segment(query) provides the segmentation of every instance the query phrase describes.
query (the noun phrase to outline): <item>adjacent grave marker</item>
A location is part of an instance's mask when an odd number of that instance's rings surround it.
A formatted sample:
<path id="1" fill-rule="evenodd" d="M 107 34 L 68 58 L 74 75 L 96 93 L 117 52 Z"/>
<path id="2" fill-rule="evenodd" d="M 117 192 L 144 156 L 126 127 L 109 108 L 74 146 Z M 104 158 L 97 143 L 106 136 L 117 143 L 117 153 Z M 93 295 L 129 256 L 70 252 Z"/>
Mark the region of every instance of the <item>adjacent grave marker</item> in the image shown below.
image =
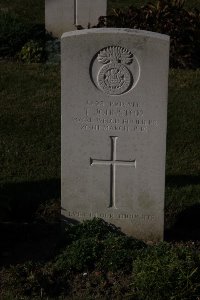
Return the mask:
<path id="1" fill-rule="evenodd" d="M 73 219 L 81 221 L 95 217 L 99 217 L 120 227 L 126 233 L 141 239 L 155 241 L 162 240 L 164 225 L 164 198 L 167 109 L 168 73 L 169 55 L 169 36 L 143 31 L 124 29 L 92 29 L 66 33 L 62 37 L 62 180 L 62 211 L 63 219 Z"/>
<path id="2" fill-rule="evenodd" d="M 45 0 L 45 22 L 46 30 L 51 33 L 56 37 L 60 37 L 63 33 L 68 31 L 75 30 L 77 25 L 81 25 L 84 28 L 88 28 L 88 25 L 93 26 L 97 24 L 99 16 L 105 16 L 107 12 L 107 0 Z"/>

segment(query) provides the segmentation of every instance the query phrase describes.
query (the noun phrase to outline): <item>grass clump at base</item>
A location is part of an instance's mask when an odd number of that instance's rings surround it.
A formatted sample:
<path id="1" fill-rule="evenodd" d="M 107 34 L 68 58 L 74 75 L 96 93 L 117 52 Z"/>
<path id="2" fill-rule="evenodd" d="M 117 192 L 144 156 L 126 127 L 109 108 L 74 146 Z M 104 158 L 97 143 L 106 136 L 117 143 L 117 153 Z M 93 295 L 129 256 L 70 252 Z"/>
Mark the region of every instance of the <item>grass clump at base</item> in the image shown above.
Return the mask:
<path id="1" fill-rule="evenodd" d="M 95 294 L 94 286 L 99 285 L 98 293 L 105 293 L 105 284 L 103 283 L 117 279 L 113 279 L 114 273 L 124 272 L 125 276 L 131 275 L 133 258 L 137 257 L 137 252 L 147 246 L 141 241 L 136 240 L 123 234 L 120 230 L 100 219 L 92 219 L 94 220 L 84 222 L 80 224 L 67 226 L 65 234 L 60 245 L 51 261 L 47 262 L 29 262 L 1 270 L 0 277 L 2 280 L 1 290 L 2 300 L 9 290 L 9 295 L 13 291 L 18 298 L 23 297 L 28 297 L 22 299 L 37 299 L 42 292 L 44 297 L 66 296 L 70 296 L 74 293 L 80 294 L 79 288 L 75 287 L 75 281 L 79 286 L 86 284 L 84 288 L 84 293 L 88 294 L 87 286 L 90 285 L 90 291 Z M 111 290 L 114 286 L 110 282 L 109 285 Z M 108 272 L 112 279 L 107 279 Z M 87 274 L 86 278 L 83 276 L 83 274 Z"/>
<path id="2" fill-rule="evenodd" d="M 2 269 L 0 273 L 1 284 L 0 289 L 0 296 L 2 300 L 15 299 L 104 299 L 121 299 L 126 296 L 129 299 L 166 300 L 173 299 L 182 300 L 197 299 L 200 295 L 200 251 L 196 249 L 162 243 L 151 246 L 123 234 L 116 228 L 100 219 L 94 219 L 77 225 L 67 226 L 66 234 L 57 250 L 51 260 L 47 262 L 32 262 L 28 261 L 22 264 Z M 92 237 L 92 227 L 95 231 Z"/>
<path id="3" fill-rule="evenodd" d="M 146 246 L 143 242 L 139 241 L 125 235 L 117 228 L 113 225 L 107 223 L 101 219 L 94 219 L 91 221 L 86 221 L 81 224 L 70 226 L 65 233 L 69 244 L 56 260 L 56 264 L 59 269 L 64 267 L 71 270 L 82 271 L 94 270 L 95 269 L 107 271 L 115 271 L 119 270 L 124 271 L 130 271 L 132 261 L 136 251 Z"/>

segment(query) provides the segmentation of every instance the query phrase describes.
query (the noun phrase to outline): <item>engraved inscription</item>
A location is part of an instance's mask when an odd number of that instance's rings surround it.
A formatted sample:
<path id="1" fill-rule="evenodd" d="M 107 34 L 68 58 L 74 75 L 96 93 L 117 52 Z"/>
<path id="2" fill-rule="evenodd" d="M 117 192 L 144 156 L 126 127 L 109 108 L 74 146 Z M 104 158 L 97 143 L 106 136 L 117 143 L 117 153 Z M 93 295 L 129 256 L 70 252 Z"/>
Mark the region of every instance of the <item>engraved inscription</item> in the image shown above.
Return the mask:
<path id="1" fill-rule="evenodd" d="M 135 168 L 136 168 L 136 160 L 129 161 L 121 160 L 117 160 L 117 141 L 118 137 L 115 137 L 111 136 L 111 160 L 93 159 L 91 157 L 90 161 L 90 165 L 92 166 L 99 165 L 110 166 L 111 176 L 111 186 L 110 199 L 109 208 L 113 208 L 117 209 L 116 204 L 116 166 L 131 166 Z"/>
<path id="2" fill-rule="evenodd" d="M 98 100 L 94 101 L 89 99 L 83 107 L 81 114 L 76 116 L 72 116 L 73 122 L 78 125 L 76 126 L 83 131 L 106 131 L 108 132 L 113 131 L 115 135 L 117 132 L 129 132 L 145 134 L 159 126 L 158 121 L 152 119 L 148 119 L 143 109 L 138 102 L 134 101 L 128 101 L 130 102 L 122 101 L 110 101 Z"/>
<path id="3" fill-rule="evenodd" d="M 94 84 L 103 92 L 109 95 L 119 95 L 123 94 L 127 92 L 135 86 L 139 78 L 140 71 L 139 64 L 132 52 L 127 49 L 123 47 L 117 46 L 109 46 L 100 51 L 96 54 L 96 58 L 92 60 L 92 75 Z"/>
<path id="4" fill-rule="evenodd" d="M 68 211 L 67 215 L 69 216 L 67 217 L 90 218 L 95 218 L 112 219 L 116 219 L 131 220 L 144 223 L 150 222 L 154 222 L 156 218 L 154 215 L 149 215 L 133 213 L 111 213 L 93 212 L 88 212 L 72 211 Z"/>

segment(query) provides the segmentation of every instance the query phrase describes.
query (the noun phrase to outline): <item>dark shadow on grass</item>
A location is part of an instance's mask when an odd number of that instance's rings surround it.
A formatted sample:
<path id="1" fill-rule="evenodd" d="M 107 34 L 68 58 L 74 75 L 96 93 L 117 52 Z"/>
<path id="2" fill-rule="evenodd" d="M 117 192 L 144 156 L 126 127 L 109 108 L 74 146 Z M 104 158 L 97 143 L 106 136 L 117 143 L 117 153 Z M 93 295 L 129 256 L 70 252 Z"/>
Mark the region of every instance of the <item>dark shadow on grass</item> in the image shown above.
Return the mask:
<path id="1" fill-rule="evenodd" d="M 55 252 L 61 235 L 60 214 L 60 179 L 53 179 L 51 180 L 47 180 L 35 182 L 9 183 L 0 185 L 0 236 L 1 240 L 0 255 L 0 265 L 4 265 L 22 263 L 28 260 L 39 261 L 45 261 L 51 258 Z"/>
<path id="2" fill-rule="evenodd" d="M 59 248 L 59 244 L 61 239 L 61 227 L 60 223 L 34 223 L 30 224 L 22 223 L 0 223 L 0 235 L 1 239 L 0 256 L 0 267 L 5 266 L 14 265 L 26 262 L 26 261 L 41 262 L 47 261 L 54 257 L 57 252 Z"/>
<path id="3" fill-rule="evenodd" d="M 177 216 L 177 220 L 171 229 L 167 230 L 165 233 L 165 239 L 167 240 L 186 241 L 193 240 L 195 241 L 200 240 L 200 204 L 195 204 L 195 205 L 188 207 Z"/>
<path id="4" fill-rule="evenodd" d="M 0 222 L 31 222 L 35 221 L 36 212 L 40 206 L 45 204 L 51 201 L 60 199 L 60 179 L 53 179 L 51 180 L 47 180 L 31 182 L 12 183 L 2 184 L 0 186 Z"/>
<path id="5" fill-rule="evenodd" d="M 200 185 L 200 176 L 186 175 L 167 175 L 166 178 L 166 186 L 169 187 L 182 187 L 190 185 Z"/>
<path id="6" fill-rule="evenodd" d="M 81 223 L 82 222 L 75 219 L 66 217 L 67 216 L 61 215 L 61 220 L 63 229 L 66 227 L 64 226 L 71 225 L 76 225 Z"/>

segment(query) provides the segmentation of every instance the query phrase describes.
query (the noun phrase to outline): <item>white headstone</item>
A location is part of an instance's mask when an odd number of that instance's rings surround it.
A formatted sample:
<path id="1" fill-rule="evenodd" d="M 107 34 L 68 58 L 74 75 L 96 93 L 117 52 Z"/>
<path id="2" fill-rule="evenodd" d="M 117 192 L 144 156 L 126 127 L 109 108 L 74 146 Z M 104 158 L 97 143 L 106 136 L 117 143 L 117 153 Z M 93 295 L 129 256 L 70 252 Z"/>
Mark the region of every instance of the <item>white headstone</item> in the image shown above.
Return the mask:
<path id="1" fill-rule="evenodd" d="M 162 240 L 164 227 L 164 203 L 167 105 L 169 50 L 169 37 L 161 34 L 144 31 L 125 29 L 93 29 L 66 33 L 62 37 L 62 136 L 61 140 L 62 146 L 62 214 L 64 219 L 73 219 L 81 221 L 95 217 L 101 218 L 118 226 L 126 233 L 141 239 L 155 241 Z"/>
<path id="2" fill-rule="evenodd" d="M 45 0 L 45 22 L 46 30 L 56 37 L 60 37 L 65 32 L 73 30 L 76 30 L 76 26 L 79 25 L 84 28 L 88 28 L 88 26 L 93 26 L 97 24 L 99 16 L 105 16 L 107 12 L 107 0 Z"/>
<path id="3" fill-rule="evenodd" d="M 46 30 L 54 36 L 57 37 L 61 37 L 62 33 L 68 31 L 75 30 L 75 19 L 74 4 L 74 0 L 45 0 L 45 24 Z"/>

